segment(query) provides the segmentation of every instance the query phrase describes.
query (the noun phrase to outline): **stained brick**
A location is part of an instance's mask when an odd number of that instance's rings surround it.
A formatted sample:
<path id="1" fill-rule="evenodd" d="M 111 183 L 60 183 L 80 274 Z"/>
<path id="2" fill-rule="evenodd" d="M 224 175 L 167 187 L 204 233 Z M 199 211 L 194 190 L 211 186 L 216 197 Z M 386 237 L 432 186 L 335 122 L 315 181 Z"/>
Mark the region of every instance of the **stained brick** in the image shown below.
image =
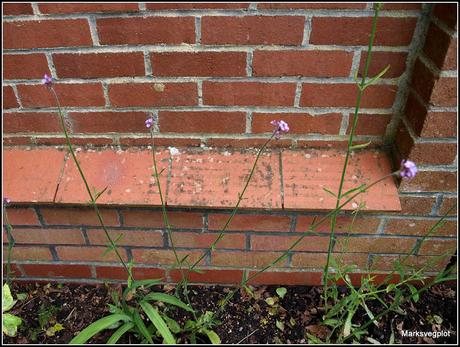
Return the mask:
<path id="1" fill-rule="evenodd" d="M 358 252 L 381 253 L 407 253 L 411 251 L 415 244 L 416 240 L 412 238 L 385 238 L 381 237 L 377 238 L 361 237 L 357 238 L 351 237 L 338 237 L 334 248 L 334 252 Z"/>
<path id="2" fill-rule="evenodd" d="M 12 225 L 40 225 L 36 212 L 33 208 L 8 208 L 6 211 L 8 222 Z"/>
<path id="3" fill-rule="evenodd" d="M 165 224 L 164 223 L 162 211 L 133 210 L 122 210 L 121 212 L 124 222 L 124 226 L 134 227 L 157 228 L 164 228 Z M 167 214 L 169 222 L 172 228 L 185 229 L 201 229 L 203 226 L 203 214 L 195 212 L 174 212 L 168 211 Z"/>
<path id="4" fill-rule="evenodd" d="M 368 72 L 368 77 L 372 77 L 375 76 L 385 69 L 389 64 L 390 66 L 389 70 L 384 74 L 382 78 L 393 78 L 400 77 L 406 69 L 407 52 L 392 52 L 376 51 L 371 54 L 371 61 Z M 362 76 L 364 69 L 367 57 L 367 52 L 362 52 L 359 69 L 359 75 Z"/>
<path id="5" fill-rule="evenodd" d="M 41 13 L 50 14 L 59 14 L 82 13 L 107 12 L 131 12 L 138 11 L 138 5 L 135 3 L 39 3 L 38 5 Z"/>
<path id="6" fill-rule="evenodd" d="M 259 9 L 365 9 L 365 3 L 310 3 L 306 2 L 302 3 L 290 3 L 284 2 L 286 3 L 259 3 L 257 7 Z"/>
<path id="7" fill-rule="evenodd" d="M 72 54 L 68 53 L 64 54 L 53 54 L 53 59 L 57 74 L 59 78 L 89 78 L 112 77 L 124 77 L 145 76 L 144 57 L 143 52 L 134 52 L 132 53 L 104 53 Z"/>
<path id="8" fill-rule="evenodd" d="M 81 247 L 61 246 L 57 246 L 56 251 L 60 260 L 69 261 L 82 261 L 89 262 L 87 261 L 102 262 L 120 262 L 114 251 L 112 251 L 105 255 L 103 253 L 107 251 L 107 247 Z M 127 262 L 127 255 L 125 250 L 119 247 L 118 246 L 118 251 L 123 260 Z"/>
<path id="9" fill-rule="evenodd" d="M 45 225 L 77 225 L 100 226 L 100 223 L 96 213 L 93 208 L 88 208 L 84 207 L 74 208 L 64 207 L 60 206 L 59 208 L 51 208 L 41 207 L 40 212 L 43 217 Z M 104 209 L 98 208 L 101 215 L 106 226 L 119 226 L 117 211 L 113 209 Z"/>
<path id="10" fill-rule="evenodd" d="M 436 65 L 441 70 L 457 70 L 457 38 L 452 37 L 432 22 L 429 27 L 423 51 Z"/>
<path id="11" fill-rule="evenodd" d="M 175 247 L 196 248 L 210 248 L 211 244 L 216 241 L 219 235 L 218 233 L 199 233 L 181 232 L 179 233 L 173 233 L 172 235 Z M 228 248 L 229 249 L 244 249 L 246 237 L 242 234 L 225 234 L 223 238 L 216 244 L 216 249 Z"/>
<path id="12" fill-rule="evenodd" d="M 90 266 L 86 265 L 66 264 L 21 264 L 26 276 L 31 277 L 54 278 L 52 277 L 67 278 L 92 278 Z"/>
<path id="13" fill-rule="evenodd" d="M 3 79 L 41 79 L 45 73 L 50 75 L 47 60 L 45 54 L 7 54 L 3 55 Z"/>
<path id="14" fill-rule="evenodd" d="M 162 250 L 146 249 L 136 248 L 131 251 L 136 263 L 147 264 L 160 264 L 167 265 L 171 266 L 176 263 L 176 258 L 171 250 Z M 187 259 L 188 262 L 193 263 L 198 260 L 201 256 L 203 252 L 191 251 L 179 251 L 177 252 L 179 259 L 183 259 L 186 255 L 190 255 Z M 203 259 L 198 265 L 204 265 L 204 259 Z"/>
<path id="15" fill-rule="evenodd" d="M 25 247 L 18 246 L 14 246 L 11 252 L 11 260 L 32 260 L 36 261 L 41 260 L 53 260 L 49 247 L 33 247 L 23 246 Z M 7 249 L 5 246 L 3 249 L 3 254 L 7 254 Z"/>
<path id="16" fill-rule="evenodd" d="M 253 279 L 248 282 L 248 284 L 280 285 L 310 285 L 315 286 L 321 285 L 322 281 L 322 272 L 294 272 L 290 271 L 288 272 L 265 272 L 258 275 Z M 249 272 L 248 278 L 255 274 L 255 272 Z"/>
<path id="17" fill-rule="evenodd" d="M 406 192 L 414 192 L 418 191 L 429 192 L 455 192 L 457 189 L 457 173 L 448 171 L 419 171 L 415 177 L 411 180 L 402 180 L 400 187 L 400 190 Z"/>
<path id="18" fill-rule="evenodd" d="M 243 276 L 243 270 L 226 270 L 220 269 L 216 270 L 200 269 L 205 273 L 199 274 L 201 273 L 191 272 L 188 278 L 189 282 L 196 283 L 206 283 L 233 284 L 240 283 Z M 179 282 L 181 279 L 181 274 L 179 270 L 170 270 L 170 275 L 172 282 Z"/>
<path id="19" fill-rule="evenodd" d="M 159 126 L 161 132 L 182 133 L 245 133 L 246 114 L 242 112 L 226 112 L 204 111 L 192 112 L 170 111 L 159 111 Z"/>
<path id="20" fill-rule="evenodd" d="M 222 3 L 224 2 L 212 3 L 208 2 L 204 3 L 184 3 L 181 2 L 177 3 L 146 3 L 146 9 L 151 10 L 184 10 L 207 9 L 245 9 L 249 7 L 249 3 Z"/>
<path id="21" fill-rule="evenodd" d="M 438 257 L 430 256 L 409 256 L 403 263 L 410 269 L 420 269 L 425 268 L 425 272 L 436 271 L 440 271 L 444 270 L 449 261 L 449 257 L 447 257 L 440 259 Z M 374 255 L 371 267 L 372 270 L 378 270 L 391 271 L 395 269 L 395 262 L 399 260 L 401 263 L 406 256 Z"/>
<path id="22" fill-rule="evenodd" d="M 282 252 L 260 252 L 256 251 L 246 252 L 234 252 L 226 251 L 224 252 L 213 252 L 211 256 L 211 264 L 213 265 L 225 267 L 234 267 L 255 268 L 259 268 L 268 264 L 275 260 L 282 255 Z M 272 267 L 274 268 L 286 266 L 286 259 L 285 258 Z"/>
<path id="23" fill-rule="evenodd" d="M 226 230 L 247 231 L 289 231 L 290 229 L 291 220 L 289 216 L 263 215 L 241 214 L 236 214 L 233 218 Z M 208 228 L 211 230 L 222 230 L 231 214 L 209 214 L 208 219 Z"/>
<path id="24" fill-rule="evenodd" d="M 109 85 L 109 98 L 112 105 L 116 107 L 143 106 L 192 106 L 197 105 L 198 97 L 197 87 L 195 83 L 136 83 L 130 83 L 128 84 L 113 84 Z"/>
<path id="25" fill-rule="evenodd" d="M 200 76 L 227 77 L 246 76 L 246 62 L 247 54 L 244 52 L 164 52 L 159 53 L 151 53 L 151 57 L 153 69 L 153 75 L 158 76 Z"/>
<path id="26" fill-rule="evenodd" d="M 73 133 L 145 133 L 149 130 L 145 126 L 145 121 L 150 115 L 145 112 L 69 112 L 67 117 L 70 121 L 72 125 L 70 129 Z"/>
<path id="27" fill-rule="evenodd" d="M 48 228 L 40 229 L 28 229 L 14 228 L 12 231 L 13 239 L 14 237 L 16 243 L 35 244 L 47 244 L 51 245 L 58 244 L 84 244 L 85 242 L 82 233 L 80 229 L 46 229 Z"/>
<path id="28" fill-rule="evenodd" d="M 149 231 L 127 230 L 110 230 L 108 232 L 113 241 L 118 240 L 115 244 L 122 246 L 137 246 L 141 245 L 147 247 L 162 247 L 164 243 L 162 233 L 159 231 Z M 90 244 L 95 245 L 108 245 L 109 242 L 103 230 L 87 230 L 87 233 Z"/>
<path id="29" fill-rule="evenodd" d="M 442 201 L 441 205 L 437 214 L 442 216 L 446 214 L 452 207 L 454 207 L 449 214 L 450 215 L 457 215 L 457 197 L 452 197 L 444 195 Z"/>
<path id="30" fill-rule="evenodd" d="M 251 235 L 251 250 L 270 251 L 285 251 L 300 238 L 300 235 L 296 236 L 273 236 Z M 294 251 L 301 251 L 322 252 L 327 251 L 329 242 L 329 237 L 306 236 L 303 240 L 295 246 Z"/>
<path id="31" fill-rule="evenodd" d="M 33 14 L 32 4 L 28 3 L 6 3 L 4 4 L 3 5 L 3 15 L 29 15 Z"/>
<path id="32" fill-rule="evenodd" d="M 399 220 L 401 219 L 393 219 L 386 222 L 384 234 L 411 235 L 416 235 L 423 236 L 430 235 L 434 237 L 437 236 L 455 236 L 457 231 L 457 225 L 456 221 L 446 221 L 443 226 L 432 231 L 431 232 L 432 228 L 436 226 L 438 220 L 429 220 L 407 219 Z"/>
<path id="33" fill-rule="evenodd" d="M 428 239 L 422 244 L 418 253 L 420 255 L 445 255 L 448 257 L 454 255 L 457 248 L 457 242 L 455 239 L 449 240 L 432 240 Z"/>
<path id="34" fill-rule="evenodd" d="M 52 20 L 41 20 L 9 22 L 3 23 L 3 35 L 4 39 L 3 44 L 5 49 L 18 49 L 56 47 L 92 46 L 92 40 L 87 19 L 54 19 Z"/>
<path id="35" fill-rule="evenodd" d="M 354 135 L 368 135 L 381 136 L 385 135 L 387 127 L 390 122 L 393 116 L 389 114 L 360 114 L 358 117 L 358 122 L 355 131 Z M 349 114 L 349 125 L 346 133 L 350 135 L 353 124 L 354 118 L 354 114 Z"/>
<path id="36" fill-rule="evenodd" d="M 404 195 L 400 195 L 400 199 L 402 208 L 401 214 L 410 215 L 429 215 L 431 212 L 434 205 L 436 201 L 435 197 L 411 196 Z"/>
<path id="37" fill-rule="evenodd" d="M 346 233 L 375 234 L 380 223 L 380 219 L 378 218 L 361 217 L 359 216 L 353 220 L 353 217 L 345 216 L 338 216 L 336 220 L 335 229 L 335 233 Z M 297 216 L 296 231 L 299 232 L 305 232 L 309 231 L 309 227 L 315 222 L 315 224 L 320 222 L 324 216 L 301 216 Z M 330 233 L 331 228 L 330 225 L 330 216 L 313 231 L 323 233 Z"/>
<path id="38" fill-rule="evenodd" d="M 245 106 L 294 106 L 295 91 L 296 87 L 294 83 L 274 83 L 252 82 L 219 82 L 203 81 L 203 104 L 209 105 L 232 106 L 236 105 Z"/>
<path id="39" fill-rule="evenodd" d="M 304 21 L 304 17 L 298 16 L 245 16 L 243 17 L 203 16 L 201 25 L 202 29 L 201 38 L 201 44 L 229 44 L 252 45 L 262 44 L 271 45 L 275 44 L 286 45 L 300 45 L 303 35 Z"/>
<path id="40" fill-rule="evenodd" d="M 326 261 L 327 257 L 327 253 L 295 253 L 292 255 L 291 266 L 297 268 L 324 268 Z M 332 253 L 332 256 L 338 264 L 347 265 L 355 265 L 359 268 L 365 268 L 367 264 L 368 257 L 368 253 Z"/>
<path id="41" fill-rule="evenodd" d="M 38 112 L 17 112 L 15 113 L 4 113 L 3 118 L 4 132 L 7 133 L 60 133 L 63 131 L 61 125 L 58 113 Z"/>
<path id="42" fill-rule="evenodd" d="M 310 43 L 326 45 L 328 44 L 343 45 L 367 45 L 369 40 L 369 35 L 372 25 L 372 17 L 345 17 L 314 17 L 312 21 L 312 31 L 310 37 Z M 378 34 L 375 39 L 375 45 L 392 46 L 404 46 L 410 44 L 416 23 L 416 18 L 406 17 L 399 18 L 389 17 L 383 17 L 379 19 L 379 25 Z"/>
<path id="43" fill-rule="evenodd" d="M 128 44 L 133 45 L 144 44 L 179 44 L 186 43 L 191 44 L 195 43 L 195 25 L 193 17 L 149 17 L 141 18 L 102 18 L 96 20 L 98 34 L 101 45 Z"/>
<path id="44" fill-rule="evenodd" d="M 307 107 L 354 107 L 356 104 L 356 100 L 358 89 L 355 84 L 331 84 L 305 83 L 302 86 L 302 93 L 300 101 L 300 106 Z M 365 89 L 361 103 L 361 107 L 370 108 L 391 108 L 395 99 L 397 87 L 390 85 L 373 85 Z"/>
<path id="45" fill-rule="evenodd" d="M 16 96 L 12 87 L 10 86 L 5 86 L 1 89 L 3 89 L 3 109 L 5 109 L 18 108 L 19 106 Z"/>
<path id="46" fill-rule="evenodd" d="M 271 76 L 275 77 L 284 76 L 298 76 L 321 77 L 345 77 L 349 76 L 353 57 L 353 53 L 341 51 L 264 51 L 255 50 L 253 58 L 253 76 Z"/>

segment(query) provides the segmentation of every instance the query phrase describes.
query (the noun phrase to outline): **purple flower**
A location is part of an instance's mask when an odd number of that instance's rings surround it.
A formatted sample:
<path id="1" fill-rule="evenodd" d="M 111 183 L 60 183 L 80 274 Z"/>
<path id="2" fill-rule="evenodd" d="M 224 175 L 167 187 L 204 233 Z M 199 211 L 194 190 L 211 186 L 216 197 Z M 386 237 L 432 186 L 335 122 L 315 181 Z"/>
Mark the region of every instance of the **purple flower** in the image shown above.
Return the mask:
<path id="1" fill-rule="evenodd" d="M 46 74 L 45 74 L 43 79 L 42 80 L 42 84 L 46 85 L 47 86 L 51 86 L 51 85 L 53 81 L 51 77 Z"/>
<path id="2" fill-rule="evenodd" d="M 278 139 L 280 138 L 281 133 L 286 133 L 289 131 L 289 127 L 287 123 L 282 120 L 278 121 L 277 120 L 273 120 L 269 123 L 272 125 L 275 127 L 276 127 L 274 131 L 275 133 L 275 138 Z"/>
<path id="3" fill-rule="evenodd" d="M 409 160 L 405 160 L 404 158 L 401 163 L 400 175 L 401 177 L 410 179 L 414 178 L 417 172 L 418 171 L 415 163 Z"/>
<path id="4" fill-rule="evenodd" d="M 3 200 L 4 205 L 7 205 L 11 203 L 11 200 L 9 198 L 5 197 Z"/>
<path id="5" fill-rule="evenodd" d="M 149 128 L 153 125 L 153 118 L 148 118 L 145 122 L 146 127 Z"/>

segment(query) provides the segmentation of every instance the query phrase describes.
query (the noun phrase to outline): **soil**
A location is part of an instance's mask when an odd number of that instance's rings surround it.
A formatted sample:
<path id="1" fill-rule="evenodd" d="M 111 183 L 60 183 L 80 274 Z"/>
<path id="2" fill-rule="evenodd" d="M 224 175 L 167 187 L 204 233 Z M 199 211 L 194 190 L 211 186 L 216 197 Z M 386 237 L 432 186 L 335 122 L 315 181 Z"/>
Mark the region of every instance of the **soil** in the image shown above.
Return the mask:
<path id="1" fill-rule="evenodd" d="M 321 317 L 324 311 L 320 306 L 322 291 L 322 287 L 286 286 L 287 291 L 283 299 L 277 295 L 275 286 L 253 287 L 253 297 L 242 289 L 235 295 L 226 308 L 217 318 L 222 323 L 214 328 L 222 342 L 228 344 L 264 344 L 268 343 L 303 344 L 308 343 L 307 332 L 322 340 L 330 333 L 330 328 L 321 323 Z M 18 301 L 10 312 L 22 318 L 23 322 L 15 338 L 3 336 L 3 343 L 12 344 L 38 343 L 43 344 L 66 344 L 80 331 L 93 322 L 109 314 L 108 304 L 112 303 L 111 292 L 121 290 L 120 285 L 88 285 L 27 283 L 19 282 L 12 283 L 12 291 L 14 298 L 19 293 L 26 293 L 27 297 L 23 300 Z M 368 328 L 368 334 L 362 337 L 360 343 L 389 343 L 392 334 L 396 343 L 456 343 L 457 319 L 456 312 L 457 304 L 456 287 L 449 285 L 437 285 L 421 295 L 417 303 L 410 302 L 402 305 L 402 313 L 392 312 L 381 319 L 377 327 L 372 323 Z M 196 311 L 200 313 L 219 311 L 219 303 L 231 289 L 221 286 L 190 286 L 190 300 Z M 420 331 L 434 331 L 449 332 L 449 336 L 434 338 L 430 337 L 402 336 L 403 329 L 411 332 Z M 186 320 L 192 316 L 182 310 L 174 310 L 168 314 L 183 327 Z M 107 330 L 92 338 L 89 343 L 105 343 L 114 330 Z M 359 309 L 352 324 L 363 324 L 368 320 L 365 311 Z M 131 344 L 140 342 L 132 333 L 122 336 L 118 343 Z M 384 308 L 380 302 L 368 302 L 369 309 L 376 315 Z M 174 286 L 157 286 L 153 290 L 173 294 Z M 185 335 L 176 334 L 177 343 L 190 343 Z M 48 329 L 58 323 L 62 324 L 64 329 L 54 333 Z M 204 335 L 197 343 L 210 343 Z M 277 302 L 267 305 L 266 298 L 271 298 Z M 391 302 L 392 297 L 388 295 L 382 298 L 387 302 Z M 158 338 L 156 343 L 162 343 Z"/>

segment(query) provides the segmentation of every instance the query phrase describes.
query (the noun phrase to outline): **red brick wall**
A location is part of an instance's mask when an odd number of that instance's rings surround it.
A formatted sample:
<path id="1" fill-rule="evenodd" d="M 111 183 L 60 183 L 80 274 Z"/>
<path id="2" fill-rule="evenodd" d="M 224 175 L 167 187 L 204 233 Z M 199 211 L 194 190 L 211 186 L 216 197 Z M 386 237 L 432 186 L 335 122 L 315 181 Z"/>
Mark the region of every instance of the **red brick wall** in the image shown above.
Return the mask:
<path id="1" fill-rule="evenodd" d="M 246 3 L 176 4 L 172 3 L 40 4 L 4 4 L 4 60 L 3 113 L 4 145 L 62 146 L 64 142 L 53 100 L 40 81 L 45 72 L 54 78 L 74 143 L 81 145 L 145 146 L 151 143 L 143 120 L 154 115 L 159 146 L 229 146 L 242 147 L 259 146 L 271 130 L 267 123 L 274 118 L 287 120 L 292 131 L 274 145 L 282 147 L 343 147 L 349 134 L 356 93 L 353 77 L 356 70 L 362 71 L 373 12 L 370 3 Z M 449 207 L 457 204 L 456 14 L 454 4 L 384 4 L 379 21 L 370 74 L 376 74 L 388 64 L 392 67 L 380 82 L 366 90 L 357 131 L 357 142 L 372 140 L 374 146 L 391 143 L 396 167 L 402 157 L 416 161 L 421 171 L 414 180 L 400 182 L 399 191 L 402 213 L 374 212 L 358 218 L 344 257 L 345 261 L 377 272 L 389 270 L 393 260 L 410 250 Z M 17 274 L 26 278 L 125 279 L 123 270 L 111 255 L 101 258 L 105 244 L 93 212 L 82 209 L 27 205 L 10 208 L 8 212 L 16 241 L 13 257 Z M 244 271 L 250 275 L 256 267 L 271 261 L 303 232 L 314 217 L 325 214 L 301 205 L 302 211 L 240 211 L 217 251 L 206 257 L 202 265 L 207 275 L 192 274 L 192 282 L 238 283 Z M 173 259 L 158 208 L 146 209 L 122 207 L 104 209 L 104 218 L 114 235 L 125 234 L 120 246 L 125 259 L 133 257 L 138 264 L 135 274 L 138 278 L 164 276 L 169 281 L 178 281 L 178 270 L 169 270 Z M 277 269 L 256 279 L 256 283 L 319 284 L 327 247 L 328 227 L 320 229 L 324 236 L 309 236 Z M 227 210 L 177 208 L 171 215 L 179 249 L 195 257 L 203 252 L 216 235 Z M 454 210 L 439 233 L 422 246 L 411 262 L 420 267 L 433 257 L 456 247 L 456 214 Z M 341 244 L 350 215 L 339 217 L 338 239 L 333 252 L 343 252 Z M 442 269 L 450 259 L 446 259 L 431 270 Z"/>
<path id="2" fill-rule="evenodd" d="M 43 73 L 50 74 L 56 81 L 56 88 L 61 98 L 72 135 L 83 145 L 146 145 L 150 141 L 142 120 L 151 115 L 156 116 L 159 144 L 178 146 L 244 146 L 256 144 L 270 129 L 265 126 L 267 119 L 278 117 L 290 120 L 291 132 L 285 141 L 279 141 L 277 145 L 294 147 L 323 146 L 325 141 L 343 146 L 352 120 L 356 91 L 353 80 L 354 72 L 363 67 L 373 13 L 370 3 L 341 4 L 247 3 L 228 3 L 190 4 L 176 3 L 24 4 L 4 4 L 4 144 L 9 145 L 52 145 L 63 144 L 53 98 L 40 84 Z M 374 74 L 390 63 L 392 68 L 382 81 L 369 89 L 363 101 L 362 116 L 357 132 L 359 140 L 373 140 L 375 145 L 381 145 L 401 93 L 399 77 L 407 75 L 406 62 L 415 38 L 414 32 L 421 13 L 421 4 L 387 4 L 381 14 L 370 73 Z"/>

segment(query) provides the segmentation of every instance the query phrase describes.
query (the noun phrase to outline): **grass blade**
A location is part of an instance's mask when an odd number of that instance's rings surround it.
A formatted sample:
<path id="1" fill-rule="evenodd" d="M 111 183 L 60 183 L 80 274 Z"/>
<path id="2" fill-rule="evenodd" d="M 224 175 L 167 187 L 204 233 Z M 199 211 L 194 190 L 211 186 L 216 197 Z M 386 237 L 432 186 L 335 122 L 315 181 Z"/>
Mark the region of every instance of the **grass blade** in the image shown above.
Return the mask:
<path id="1" fill-rule="evenodd" d="M 179 307 L 187 311 L 191 312 L 195 311 L 177 298 L 167 294 L 161 293 L 151 293 L 142 298 L 146 301 L 158 301 L 171 304 Z"/>
<path id="2" fill-rule="evenodd" d="M 116 314 L 107 316 L 93 323 L 83 330 L 75 337 L 68 344 L 83 344 L 89 340 L 92 337 L 101 331 L 113 325 L 121 320 L 126 321 L 131 321 L 131 318 L 129 316 L 122 314 Z"/>
<path id="3" fill-rule="evenodd" d="M 116 344 L 117 342 L 122 336 L 124 334 L 132 328 L 134 327 L 134 324 L 130 322 L 128 322 L 123 325 L 115 331 L 106 343 L 107 344 Z"/>
<path id="4" fill-rule="evenodd" d="M 149 303 L 145 301 L 140 301 L 140 305 L 151 321 L 157 329 L 164 339 L 164 342 L 168 344 L 175 344 L 176 342 L 171 332 L 164 321 L 161 317 L 156 309 L 152 307 Z"/>

